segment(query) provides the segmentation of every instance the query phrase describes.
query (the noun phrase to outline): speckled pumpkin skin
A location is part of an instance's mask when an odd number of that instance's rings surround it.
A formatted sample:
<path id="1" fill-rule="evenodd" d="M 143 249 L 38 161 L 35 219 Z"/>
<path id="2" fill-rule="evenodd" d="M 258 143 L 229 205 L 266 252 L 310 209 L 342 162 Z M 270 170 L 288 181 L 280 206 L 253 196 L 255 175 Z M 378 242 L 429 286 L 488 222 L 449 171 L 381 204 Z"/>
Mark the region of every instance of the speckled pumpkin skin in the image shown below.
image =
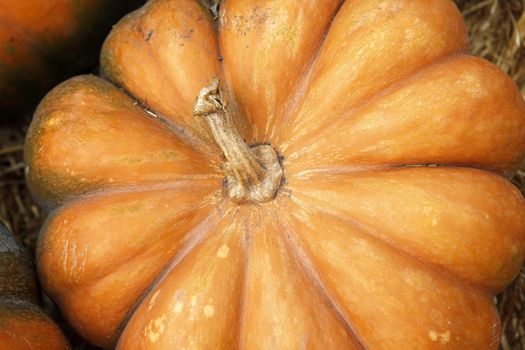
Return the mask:
<path id="1" fill-rule="evenodd" d="M 139 0 L 125 0 L 121 1 L 107 0 L 1 0 L 0 5 L 0 120 L 5 121 L 33 108 L 36 102 L 46 91 L 63 78 L 76 74 L 95 65 L 98 55 L 98 48 L 111 27 L 120 17 L 143 2 Z"/>
<path id="2" fill-rule="evenodd" d="M 512 80 L 492 64 L 468 54 L 466 28 L 452 0 L 224 0 L 216 26 L 206 10 L 194 0 L 152 0 L 120 21 L 106 40 L 101 55 L 102 77 L 87 75 L 72 78 L 51 91 L 37 109 L 25 145 L 28 182 L 36 199 L 51 210 L 37 247 L 37 267 L 44 287 L 74 327 L 93 344 L 121 350 L 210 349 L 276 350 L 301 349 L 365 350 L 497 349 L 500 337 L 500 321 L 492 298 L 517 275 L 525 255 L 525 200 L 507 179 L 522 163 L 525 152 L 525 103 Z M 236 127 L 248 145 L 268 144 L 281 156 L 285 179 L 272 201 L 254 204 L 236 204 L 226 195 L 221 153 L 204 127 L 191 115 L 197 95 L 219 75 Z"/>
<path id="3" fill-rule="evenodd" d="M 37 293 L 36 278 L 32 261 L 26 251 L 20 247 L 8 230 L 0 222 L 0 348 L 8 350 L 47 350 L 51 349 L 66 350 L 70 348 L 58 327 L 43 312 L 37 305 L 38 298 Z"/>

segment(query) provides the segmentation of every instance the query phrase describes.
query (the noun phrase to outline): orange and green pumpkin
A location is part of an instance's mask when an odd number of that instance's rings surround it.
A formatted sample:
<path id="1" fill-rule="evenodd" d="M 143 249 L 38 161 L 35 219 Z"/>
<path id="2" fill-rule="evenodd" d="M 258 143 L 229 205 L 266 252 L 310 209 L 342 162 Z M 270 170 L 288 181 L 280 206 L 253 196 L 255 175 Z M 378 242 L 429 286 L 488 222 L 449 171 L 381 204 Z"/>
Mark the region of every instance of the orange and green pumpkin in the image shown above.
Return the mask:
<path id="1" fill-rule="evenodd" d="M 42 284 L 75 328 L 93 344 L 120 349 L 497 349 L 501 325 L 492 298 L 516 276 L 525 255 L 525 202 L 519 191 L 506 180 L 522 162 L 525 150 L 525 103 L 512 80 L 489 62 L 468 55 L 466 30 L 456 5 L 447 0 L 224 0 L 216 27 L 206 10 L 193 0 L 153 0 L 120 21 L 105 42 L 101 58 L 102 78 L 90 75 L 73 78 L 51 91 L 37 109 L 26 142 L 27 178 L 34 196 L 51 211 L 38 243 L 37 261 Z"/>
<path id="2" fill-rule="evenodd" d="M 8 350 L 66 350 L 70 348 L 58 327 L 37 305 L 38 298 L 36 280 L 33 263 L 27 252 L 17 243 L 11 234 L 0 222 L 0 348 Z"/>
<path id="3" fill-rule="evenodd" d="M 98 56 L 98 48 L 114 23 L 127 12 L 136 7 L 143 1 L 137 0 L 1 0 L 0 4 L 0 119 L 4 120 L 9 119 L 31 109 L 42 95 L 62 78 L 76 74 L 94 66 Z"/>

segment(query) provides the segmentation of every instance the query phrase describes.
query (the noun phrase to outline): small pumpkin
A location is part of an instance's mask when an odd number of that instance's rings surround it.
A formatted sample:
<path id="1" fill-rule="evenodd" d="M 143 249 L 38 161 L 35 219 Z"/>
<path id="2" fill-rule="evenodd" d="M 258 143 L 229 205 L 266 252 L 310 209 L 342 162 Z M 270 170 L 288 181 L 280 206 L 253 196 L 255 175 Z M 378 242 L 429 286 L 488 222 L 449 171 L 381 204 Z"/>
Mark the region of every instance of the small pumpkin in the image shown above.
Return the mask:
<path id="1" fill-rule="evenodd" d="M 39 349 L 43 350 L 52 349 L 61 350 L 70 349 L 68 344 L 57 325 L 36 305 L 38 299 L 35 273 L 33 263 L 27 252 L 18 244 L 5 226 L 0 223 L 0 348 L 14 350 Z"/>
<path id="2" fill-rule="evenodd" d="M 132 0 L 115 1 L 111 0 L 1 0 L 0 5 L 0 119 L 6 120 L 24 111 L 30 110 L 48 89 L 65 77 L 81 72 L 94 66 L 98 56 L 98 49 L 113 24 L 128 11 L 139 6 L 142 1 Z"/>
<path id="3" fill-rule="evenodd" d="M 26 142 L 27 178 L 35 197 L 52 211 L 39 240 L 37 259 L 42 283 L 75 328 L 93 344 L 120 349 L 298 349 L 497 349 L 501 325 L 492 298 L 516 276 L 525 255 L 525 204 L 522 195 L 506 179 L 523 161 L 525 146 L 525 104 L 514 82 L 489 62 L 467 55 L 467 34 L 460 14 L 451 0 L 311 0 L 225 0 L 220 10 L 217 30 L 205 9 L 192 0 L 153 0 L 120 21 L 105 42 L 101 57 L 102 78 L 90 75 L 73 78 L 51 91 L 37 109 Z"/>

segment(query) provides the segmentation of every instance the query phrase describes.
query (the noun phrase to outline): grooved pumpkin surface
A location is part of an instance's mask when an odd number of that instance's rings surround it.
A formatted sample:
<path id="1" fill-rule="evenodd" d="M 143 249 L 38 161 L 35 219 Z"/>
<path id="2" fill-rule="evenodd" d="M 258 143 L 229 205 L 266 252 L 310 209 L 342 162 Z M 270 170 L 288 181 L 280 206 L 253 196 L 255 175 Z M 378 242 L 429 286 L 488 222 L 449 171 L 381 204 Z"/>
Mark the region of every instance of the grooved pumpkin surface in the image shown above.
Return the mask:
<path id="1" fill-rule="evenodd" d="M 106 41 L 101 58 L 103 77 L 81 76 L 63 83 L 47 96 L 37 110 L 26 143 L 27 177 L 34 195 L 52 210 L 37 249 L 41 282 L 79 332 L 94 344 L 121 349 L 496 349 L 499 341 L 499 319 L 491 298 L 514 278 L 525 256 L 525 204 L 520 192 L 504 179 L 520 165 L 525 151 L 525 105 L 513 81 L 489 63 L 466 54 L 466 32 L 458 11 L 450 0 L 312 1 L 307 6 L 291 0 L 226 0 L 221 8 L 216 34 L 211 17 L 197 2 L 189 0 L 153 0 L 121 21 Z M 191 116 L 197 93 L 219 75 L 236 127 L 250 145 L 268 143 L 283 157 L 284 181 L 272 202 L 261 204 L 235 204 L 227 197 L 220 153 L 205 125 Z"/>

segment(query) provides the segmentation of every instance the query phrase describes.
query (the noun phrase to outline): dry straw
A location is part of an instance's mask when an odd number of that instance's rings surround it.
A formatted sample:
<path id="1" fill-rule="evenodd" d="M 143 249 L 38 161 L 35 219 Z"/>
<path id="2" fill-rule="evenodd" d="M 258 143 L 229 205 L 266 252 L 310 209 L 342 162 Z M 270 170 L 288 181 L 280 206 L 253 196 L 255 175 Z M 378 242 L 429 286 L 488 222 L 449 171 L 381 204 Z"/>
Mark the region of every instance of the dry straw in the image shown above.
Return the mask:
<path id="1" fill-rule="evenodd" d="M 525 0 L 455 0 L 463 13 L 469 29 L 471 51 L 495 63 L 517 82 L 525 97 L 525 51 L 523 47 L 525 35 Z M 43 215 L 30 198 L 23 177 L 22 147 L 24 127 L 0 127 L 0 221 L 6 222 L 28 248 L 34 249 L 37 232 L 42 220 Z M 525 350 L 525 269 L 514 282 L 497 299 L 502 320 L 503 334 L 501 346 L 502 350 Z M 525 168 L 515 176 L 514 183 L 525 193 Z M 212 12 L 216 13 L 219 0 L 199 0 L 212 7 Z M 75 338 L 73 341 L 75 349 L 90 349 L 87 345 Z M 47 305 L 49 311 L 53 312 L 53 308 Z"/>

